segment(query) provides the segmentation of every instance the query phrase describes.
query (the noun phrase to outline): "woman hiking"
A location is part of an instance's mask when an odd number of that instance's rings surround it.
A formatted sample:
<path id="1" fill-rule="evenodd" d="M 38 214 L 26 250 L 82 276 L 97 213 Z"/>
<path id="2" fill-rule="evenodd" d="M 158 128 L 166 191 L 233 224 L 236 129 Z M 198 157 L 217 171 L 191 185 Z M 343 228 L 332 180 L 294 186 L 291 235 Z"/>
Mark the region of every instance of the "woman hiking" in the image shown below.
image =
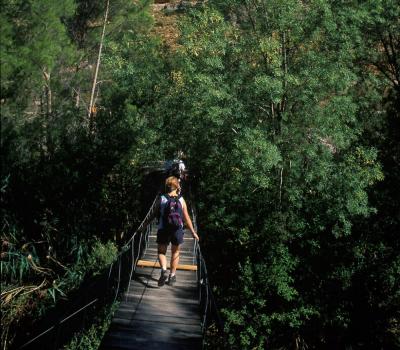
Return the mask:
<path id="1" fill-rule="evenodd" d="M 165 186 L 165 194 L 161 195 L 160 200 L 154 212 L 154 216 L 158 215 L 159 221 L 157 234 L 158 252 L 158 257 L 161 268 L 161 274 L 158 282 L 158 286 L 163 286 L 167 280 L 167 264 L 166 253 L 169 243 L 171 243 L 171 250 L 170 273 L 168 280 L 168 285 L 173 286 L 176 281 L 176 270 L 179 262 L 180 246 L 183 243 L 184 229 L 183 221 L 197 241 L 199 237 L 195 231 L 184 199 L 180 194 L 180 183 L 178 178 L 172 175 L 166 179 Z"/>

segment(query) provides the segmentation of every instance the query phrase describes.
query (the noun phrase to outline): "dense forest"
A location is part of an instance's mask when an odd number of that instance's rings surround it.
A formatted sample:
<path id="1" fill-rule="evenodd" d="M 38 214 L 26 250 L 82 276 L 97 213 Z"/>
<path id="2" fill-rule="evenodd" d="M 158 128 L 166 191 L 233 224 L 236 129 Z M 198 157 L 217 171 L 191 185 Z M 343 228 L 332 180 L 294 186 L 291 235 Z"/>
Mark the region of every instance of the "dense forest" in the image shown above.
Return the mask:
<path id="1" fill-rule="evenodd" d="M 1 297 L 2 349 L 11 348 L 17 327 L 39 317 L 88 277 L 114 260 L 121 244 L 141 219 L 144 211 L 143 198 L 148 192 L 143 165 L 172 158 L 177 150 L 184 150 L 198 213 L 199 235 L 223 322 L 225 337 L 211 341 L 210 349 L 400 349 L 400 6 L 396 0 L 214 0 L 160 4 L 145 0 L 11 0 L 0 0 L 1 43 Z"/>

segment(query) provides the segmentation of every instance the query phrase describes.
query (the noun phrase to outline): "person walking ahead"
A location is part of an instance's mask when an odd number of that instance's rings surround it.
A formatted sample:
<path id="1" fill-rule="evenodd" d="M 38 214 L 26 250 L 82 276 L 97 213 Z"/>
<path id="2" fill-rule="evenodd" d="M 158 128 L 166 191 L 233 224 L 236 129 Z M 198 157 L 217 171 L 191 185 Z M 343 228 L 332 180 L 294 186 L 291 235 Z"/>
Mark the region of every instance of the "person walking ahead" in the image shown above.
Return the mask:
<path id="1" fill-rule="evenodd" d="M 162 195 L 158 206 L 159 222 L 157 234 L 158 252 L 158 257 L 161 268 L 161 274 L 157 284 L 162 287 L 167 280 L 167 264 L 166 253 L 169 243 L 171 243 L 171 250 L 170 273 L 168 280 L 168 284 L 172 286 L 176 281 L 176 270 L 179 262 L 180 246 L 183 242 L 184 231 L 183 228 L 183 221 L 197 241 L 199 238 L 193 227 L 191 219 L 189 215 L 186 203 L 183 197 L 179 195 L 180 189 L 180 184 L 177 177 L 171 176 L 166 179 L 165 185 L 166 189 L 166 193 Z"/>

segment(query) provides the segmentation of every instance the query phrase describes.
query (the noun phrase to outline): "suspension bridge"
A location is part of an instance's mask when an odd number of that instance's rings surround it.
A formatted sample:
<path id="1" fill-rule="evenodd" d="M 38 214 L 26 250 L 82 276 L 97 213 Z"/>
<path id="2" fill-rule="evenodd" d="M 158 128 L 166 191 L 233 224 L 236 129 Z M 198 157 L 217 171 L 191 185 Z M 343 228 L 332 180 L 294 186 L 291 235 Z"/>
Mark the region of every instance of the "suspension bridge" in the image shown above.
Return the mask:
<path id="1" fill-rule="evenodd" d="M 154 221 L 148 222 L 159 198 L 157 195 L 142 222 L 122 248 L 118 257 L 103 273 L 92 281 L 72 306 L 68 306 L 68 312 L 64 312 L 56 317 L 56 321 L 40 330 L 32 338 L 16 348 L 21 349 L 61 349 L 73 333 L 86 326 L 88 312 L 96 306 L 118 301 L 119 305 L 113 316 L 111 324 L 102 341 L 99 350 L 133 349 L 164 350 L 204 349 L 206 330 L 212 320 L 222 332 L 222 325 L 209 283 L 206 265 L 198 242 L 186 233 L 184 241 L 180 248 L 180 259 L 176 275 L 178 280 L 172 287 L 167 284 L 161 287 L 157 286 L 160 273 L 160 267 L 158 261 L 156 234 L 157 229 Z M 196 217 L 193 202 L 189 201 L 193 223 L 197 231 Z M 166 257 L 170 261 L 170 249 Z"/>
<path id="2" fill-rule="evenodd" d="M 147 242 L 144 256 L 138 261 L 135 271 L 134 277 L 127 290 L 123 295 L 119 308 L 115 314 L 110 328 L 103 340 L 101 349 L 193 349 L 200 349 L 202 342 L 202 334 L 200 313 L 198 309 L 199 303 L 197 291 L 196 241 L 192 238 L 186 238 L 180 249 L 180 263 L 178 267 L 176 284 L 172 287 L 166 284 L 162 287 L 158 287 L 158 279 L 160 275 L 160 270 L 157 258 L 156 230 L 153 225 L 146 238 Z"/>

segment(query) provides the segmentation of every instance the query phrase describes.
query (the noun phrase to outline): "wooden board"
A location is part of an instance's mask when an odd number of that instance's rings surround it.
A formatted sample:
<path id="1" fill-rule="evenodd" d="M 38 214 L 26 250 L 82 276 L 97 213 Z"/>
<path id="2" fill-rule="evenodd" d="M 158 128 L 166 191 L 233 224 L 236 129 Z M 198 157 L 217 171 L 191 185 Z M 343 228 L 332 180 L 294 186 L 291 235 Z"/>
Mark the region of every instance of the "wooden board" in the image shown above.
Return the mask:
<path id="1" fill-rule="evenodd" d="M 152 261 L 142 260 L 138 260 L 137 266 L 142 267 L 151 267 L 160 268 L 160 265 L 158 261 Z M 178 264 L 177 269 L 178 270 L 182 270 L 197 271 L 197 265 Z M 168 263 L 167 266 L 168 270 L 170 267 L 170 263 Z"/>

